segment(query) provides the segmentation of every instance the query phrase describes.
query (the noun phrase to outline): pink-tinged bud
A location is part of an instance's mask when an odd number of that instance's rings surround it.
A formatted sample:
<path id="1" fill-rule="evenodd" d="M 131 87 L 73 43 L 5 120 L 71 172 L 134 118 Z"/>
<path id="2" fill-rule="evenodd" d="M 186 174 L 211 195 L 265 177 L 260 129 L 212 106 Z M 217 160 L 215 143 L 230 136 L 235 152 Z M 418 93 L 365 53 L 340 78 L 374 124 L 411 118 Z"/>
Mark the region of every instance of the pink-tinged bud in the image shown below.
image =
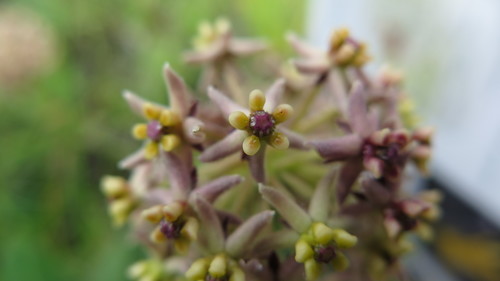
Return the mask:
<path id="1" fill-rule="evenodd" d="M 397 236 L 401 231 L 402 230 L 400 225 L 398 221 L 391 217 L 386 217 L 384 220 L 384 226 L 389 236 L 389 237 L 393 238 Z"/>

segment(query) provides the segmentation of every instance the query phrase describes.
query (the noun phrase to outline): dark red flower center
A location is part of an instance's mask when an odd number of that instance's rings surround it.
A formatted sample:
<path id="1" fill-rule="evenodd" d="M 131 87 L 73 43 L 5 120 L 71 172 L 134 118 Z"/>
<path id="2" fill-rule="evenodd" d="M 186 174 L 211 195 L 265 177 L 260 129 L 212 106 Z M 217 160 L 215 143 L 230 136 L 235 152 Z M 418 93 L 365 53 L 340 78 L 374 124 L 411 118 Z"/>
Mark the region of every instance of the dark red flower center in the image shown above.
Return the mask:
<path id="1" fill-rule="evenodd" d="M 330 262 L 337 256 L 335 248 L 333 246 L 329 245 L 330 246 L 320 246 L 315 248 L 314 251 L 314 258 L 317 262 L 324 263 L 328 263 Z"/>
<path id="2" fill-rule="evenodd" d="M 261 137 L 269 136 L 273 133 L 275 126 L 275 121 L 272 115 L 266 112 L 261 110 L 262 111 L 257 111 L 251 114 L 250 117 L 250 123 L 249 125 L 254 135 Z"/>
<path id="3" fill-rule="evenodd" d="M 182 224 L 174 222 L 174 223 L 164 220 L 163 220 L 159 223 L 161 223 L 160 230 L 168 239 L 175 239 L 180 237 L 180 233 L 182 228 Z"/>

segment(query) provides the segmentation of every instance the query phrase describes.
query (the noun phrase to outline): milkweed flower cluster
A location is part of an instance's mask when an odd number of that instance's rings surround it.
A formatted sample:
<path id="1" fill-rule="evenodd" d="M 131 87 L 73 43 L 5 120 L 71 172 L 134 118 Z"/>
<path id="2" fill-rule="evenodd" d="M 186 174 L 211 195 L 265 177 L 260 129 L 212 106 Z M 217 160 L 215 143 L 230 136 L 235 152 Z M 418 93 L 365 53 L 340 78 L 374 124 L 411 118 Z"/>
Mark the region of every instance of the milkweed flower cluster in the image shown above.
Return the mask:
<path id="1" fill-rule="evenodd" d="M 419 126 L 402 90 L 402 75 L 386 67 L 372 79 L 362 67 L 370 60 L 366 46 L 344 29 L 334 30 L 327 51 L 321 51 L 303 42 L 293 33 L 286 36 L 298 57 L 284 64 L 268 86 L 251 77 L 245 80 L 251 85 L 244 85 L 237 67 L 239 57 L 263 51 L 266 44 L 259 40 L 235 38 L 230 23 L 219 19 L 215 24 L 203 23 L 194 42 L 194 50 L 186 53 L 186 61 L 205 67 L 198 91 L 193 91 L 170 65 L 165 64 L 163 71 L 168 92 L 169 106 L 148 101 L 126 90 L 122 95 L 133 112 L 146 120 L 132 126 L 132 136 L 143 142 L 142 147 L 120 162 L 120 168 L 131 171 L 130 179 L 106 175 L 102 181 L 102 189 L 109 201 L 109 212 L 116 226 L 128 223 L 138 241 L 147 249 L 150 257 L 131 266 L 128 273 L 131 278 L 143 281 L 179 280 L 208 281 L 289 280 L 392 280 L 401 276 L 398 260 L 410 248 L 407 238 L 412 232 L 431 239 L 431 223 L 438 218 L 440 196 L 435 190 L 412 196 L 402 191 L 407 167 L 412 166 L 426 175 L 431 151 L 432 129 Z"/>

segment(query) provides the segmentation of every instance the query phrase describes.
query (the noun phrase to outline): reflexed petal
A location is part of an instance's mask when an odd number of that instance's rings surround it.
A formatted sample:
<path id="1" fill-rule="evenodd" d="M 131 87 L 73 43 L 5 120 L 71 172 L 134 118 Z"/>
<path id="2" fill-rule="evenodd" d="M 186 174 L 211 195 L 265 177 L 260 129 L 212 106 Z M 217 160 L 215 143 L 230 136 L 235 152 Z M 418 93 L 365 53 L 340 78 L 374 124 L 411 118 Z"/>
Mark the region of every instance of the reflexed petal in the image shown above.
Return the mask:
<path id="1" fill-rule="evenodd" d="M 233 232 L 227 239 L 226 246 L 226 250 L 229 255 L 233 257 L 241 257 L 247 250 L 251 249 L 255 241 L 255 239 L 264 228 L 269 225 L 275 212 L 267 210 L 262 212 L 255 215 L 248 219 Z"/>
<path id="2" fill-rule="evenodd" d="M 185 165 L 178 156 L 170 152 L 166 152 L 162 154 L 161 162 L 165 165 L 165 169 L 168 175 L 170 186 L 173 191 L 176 198 L 185 200 L 191 190 L 191 180 L 190 173 Z"/>
<path id="3" fill-rule="evenodd" d="M 204 125 L 203 122 L 196 118 L 192 117 L 188 117 L 184 120 L 183 127 L 184 131 L 184 135 L 189 142 L 189 143 L 194 144 L 198 144 L 204 141 L 205 139 L 205 132 L 204 134 L 203 129 Z"/>
<path id="4" fill-rule="evenodd" d="M 281 126 L 282 127 L 279 127 L 278 131 L 284 134 L 288 139 L 289 143 L 289 147 L 291 148 L 303 150 L 309 150 L 311 147 L 306 144 L 306 139 L 301 135 Z"/>
<path id="5" fill-rule="evenodd" d="M 176 72 L 174 72 L 168 63 L 165 63 L 163 70 L 164 70 L 165 81 L 167 85 L 169 93 L 169 97 L 170 105 L 173 111 L 177 111 L 182 119 L 187 115 L 193 103 L 193 99 L 188 91 L 184 81 Z"/>
<path id="6" fill-rule="evenodd" d="M 381 205 L 383 205 L 387 203 L 391 200 L 391 193 L 389 189 L 381 184 L 377 181 L 373 179 L 366 179 L 368 180 L 364 180 L 362 185 L 365 192 L 364 192 L 370 202 Z"/>
<path id="7" fill-rule="evenodd" d="M 286 38 L 293 48 L 300 56 L 307 57 L 315 57 L 323 53 L 322 51 L 315 48 L 310 45 L 307 44 L 299 39 L 296 34 L 290 32 L 286 34 Z"/>
<path id="8" fill-rule="evenodd" d="M 298 71 L 305 74 L 322 74 L 328 71 L 330 67 L 330 65 L 326 57 L 325 58 L 319 57 L 321 58 L 301 59 L 297 59 L 293 60 L 293 62 Z"/>
<path id="9" fill-rule="evenodd" d="M 266 98 L 266 102 L 264 106 L 264 110 L 267 112 L 272 112 L 279 103 L 281 100 L 284 92 L 285 80 L 284 78 L 280 78 L 275 81 L 266 92 L 265 94 Z"/>
<path id="10" fill-rule="evenodd" d="M 227 176 L 221 177 L 203 185 L 199 187 L 195 190 L 195 193 L 199 194 L 209 202 L 212 202 L 216 200 L 218 196 L 227 190 L 241 183 L 245 179 L 241 176 L 237 175 L 231 175 Z"/>
<path id="11" fill-rule="evenodd" d="M 367 106 L 365 95 L 365 90 L 361 82 L 355 81 L 352 86 L 350 95 L 349 99 L 348 110 L 348 118 L 352 131 L 358 133 L 362 137 L 367 137 L 372 133 L 371 128 L 371 123 L 368 119 L 368 115 Z"/>
<path id="12" fill-rule="evenodd" d="M 123 97 L 130 107 L 134 113 L 138 114 L 137 115 L 145 117 L 143 111 L 143 105 L 149 102 L 145 100 L 127 90 L 124 90 L 122 94 Z"/>
<path id="13" fill-rule="evenodd" d="M 121 169 L 132 169 L 139 165 L 148 161 L 145 157 L 144 154 L 144 149 L 142 148 L 135 152 L 125 158 L 119 162 L 118 167 Z"/>
<path id="14" fill-rule="evenodd" d="M 197 213 L 200 220 L 202 230 L 204 234 L 199 237 L 200 242 L 204 243 L 211 252 L 215 253 L 223 251 L 224 247 L 224 236 L 221 224 L 218 217 L 216 212 L 212 206 L 206 200 L 199 196 L 195 196 L 194 201 L 194 207 Z"/>
<path id="15" fill-rule="evenodd" d="M 257 243 L 252 251 L 252 256 L 260 256 L 265 255 L 271 252 L 279 249 L 292 247 L 299 238 L 299 234 L 293 230 L 289 229 L 283 229 L 269 234 L 264 237 L 259 241 Z"/>
<path id="16" fill-rule="evenodd" d="M 267 45 L 264 41 L 252 39 L 238 39 L 234 38 L 228 42 L 228 49 L 231 54 L 238 56 L 242 56 L 252 54 L 266 49 Z"/>
<path id="17" fill-rule="evenodd" d="M 331 205 L 331 196 L 333 185 L 337 181 L 338 169 L 334 169 L 324 176 L 318 184 L 309 205 L 309 213 L 312 219 L 316 221 L 326 221 L 330 210 L 333 209 Z"/>
<path id="18" fill-rule="evenodd" d="M 358 135 L 355 134 L 345 135 L 346 136 L 337 137 L 326 140 L 318 140 L 310 142 L 313 147 L 317 150 L 320 155 L 328 161 L 339 161 L 348 159 L 356 156 L 360 154 L 361 150 L 362 140 Z"/>
<path id="19" fill-rule="evenodd" d="M 236 152 L 241 150 L 242 142 L 246 138 L 248 133 L 246 131 L 236 130 L 226 136 L 226 137 L 214 144 L 204 150 L 199 159 L 203 162 L 210 162 L 218 160 Z"/>
<path id="20" fill-rule="evenodd" d="M 287 222 L 293 229 L 300 233 L 306 232 L 312 222 L 311 218 L 308 215 L 294 200 L 279 190 L 275 188 L 259 184 L 259 190 L 265 200 L 269 203 L 276 208 L 279 213 Z"/>
<path id="21" fill-rule="evenodd" d="M 347 115 L 348 109 L 348 99 L 346 89 L 344 82 L 340 77 L 339 70 L 335 69 L 331 69 L 327 79 L 326 86 L 329 91 L 327 91 L 333 95 L 336 106 L 341 113 L 343 117 L 347 118 L 348 114 Z"/>
<path id="22" fill-rule="evenodd" d="M 339 203 L 343 203 L 350 192 L 353 185 L 361 172 L 363 168 L 361 159 L 355 158 L 346 162 L 342 167 L 340 172 L 339 179 L 337 186 L 337 196 Z"/>
<path id="23" fill-rule="evenodd" d="M 228 118 L 231 113 L 235 111 L 240 111 L 248 115 L 249 113 L 248 109 L 245 108 L 239 105 L 233 101 L 225 95 L 218 90 L 211 86 L 208 89 L 208 95 L 212 102 L 216 104 L 219 108 L 223 114 L 224 118 Z"/>
<path id="24" fill-rule="evenodd" d="M 200 51 L 196 51 L 188 52 L 184 54 L 184 60 L 185 62 L 194 64 L 214 62 L 217 58 L 225 52 L 225 48 L 226 40 L 218 40 L 215 42 L 208 48 L 204 50 Z"/>

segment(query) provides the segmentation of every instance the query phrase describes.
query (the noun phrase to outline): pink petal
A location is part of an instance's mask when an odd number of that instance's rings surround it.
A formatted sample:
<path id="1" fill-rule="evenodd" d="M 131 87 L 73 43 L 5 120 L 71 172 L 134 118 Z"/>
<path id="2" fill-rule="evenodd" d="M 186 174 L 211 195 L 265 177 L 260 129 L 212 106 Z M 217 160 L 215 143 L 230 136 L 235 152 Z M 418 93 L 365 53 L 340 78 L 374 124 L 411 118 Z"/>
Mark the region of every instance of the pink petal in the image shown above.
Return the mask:
<path id="1" fill-rule="evenodd" d="M 363 86 L 359 81 L 355 81 L 352 86 L 349 100 L 348 117 L 349 123 L 352 130 L 357 133 L 361 136 L 366 137 L 371 134 L 369 123 L 367 115 L 367 105 L 365 97 L 365 90 Z"/>
<path id="2" fill-rule="evenodd" d="M 308 229 L 312 222 L 312 221 L 308 214 L 291 198 L 287 195 L 281 191 L 275 188 L 266 186 L 262 184 L 259 184 L 259 191 L 262 195 L 264 199 L 274 207 L 288 224 L 295 230 L 300 233 L 304 233 Z"/>
<path id="3" fill-rule="evenodd" d="M 343 203 L 349 194 L 351 190 L 353 185 L 357 179 L 363 168 L 362 162 L 360 158 L 354 158 L 347 161 L 342 167 L 340 172 L 339 179 L 337 186 L 337 196 L 339 203 Z"/>
<path id="4" fill-rule="evenodd" d="M 316 187 L 315 191 L 309 205 L 309 213 L 312 219 L 316 221 L 326 221 L 328 217 L 329 213 L 331 209 L 331 194 L 334 184 L 337 180 L 338 170 L 334 169 L 324 176 Z"/>
<path id="5" fill-rule="evenodd" d="M 218 160 L 230 155 L 238 151 L 241 151 L 242 143 L 248 133 L 245 131 L 238 130 L 234 130 L 234 131 L 227 135 L 226 137 L 205 149 L 199 157 L 200 161 L 205 162 L 210 162 Z"/>
<path id="6" fill-rule="evenodd" d="M 298 38 L 296 34 L 292 33 L 288 33 L 286 36 L 287 41 L 291 44 L 292 48 L 301 56 L 308 58 L 309 57 L 315 57 L 323 53 L 323 52 L 302 41 Z"/>
<path id="7" fill-rule="evenodd" d="M 284 92 L 285 80 L 284 78 L 280 78 L 275 81 L 266 92 L 266 102 L 264 106 L 264 110 L 268 112 L 272 113 L 274 109 L 279 103 L 282 98 Z"/>
<path id="8" fill-rule="evenodd" d="M 266 49 L 267 45 L 264 41 L 252 39 L 238 39 L 234 38 L 229 41 L 228 45 L 228 49 L 231 54 L 238 56 L 243 56 L 255 53 Z"/>
<path id="9" fill-rule="evenodd" d="M 215 210 L 212 205 L 200 196 L 194 196 L 194 208 L 198 215 L 201 225 L 201 229 L 204 235 L 201 235 L 199 239 L 202 244 L 206 246 L 209 251 L 213 253 L 218 253 L 224 250 L 224 235 L 221 223 Z"/>
<path id="10" fill-rule="evenodd" d="M 168 88 L 170 106 L 172 110 L 177 111 L 180 115 L 182 119 L 187 116 L 189 111 L 191 107 L 194 102 L 187 88 L 183 79 L 172 69 L 168 63 L 165 63 L 163 70 L 164 70 L 164 74 L 165 82 Z"/>
<path id="11" fill-rule="evenodd" d="M 294 59 L 293 62 L 298 71 L 305 74 L 322 74 L 326 72 L 330 69 L 330 65 L 327 59 L 326 58 L 318 57 L 319 58 L 299 59 Z"/>
<path id="12" fill-rule="evenodd" d="M 118 167 L 121 169 L 132 169 L 137 166 L 144 163 L 150 161 L 146 159 L 144 155 L 144 149 L 142 148 L 131 154 L 119 162 Z"/>
<path id="13" fill-rule="evenodd" d="M 232 257 L 242 257 L 248 250 L 252 249 L 254 243 L 256 238 L 261 232 L 265 227 L 269 226 L 275 213 L 276 212 L 267 210 L 255 215 L 248 219 L 241 225 L 227 238 L 226 245 L 226 250 L 228 254 Z"/>
<path id="14" fill-rule="evenodd" d="M 320 155 L 328 161 L 340 161 L 348 159 L 357 156 L 361 153 L 362 139 L 357 135 L 355 134 L 345 135 L 346 136 L 337 137 L 325 140 L 321 140 L 311 141 L 310 143 L 317 151 Z"/>
<path id="15" fill-rule="evenodd" d="M 213 202 L 217 199 L 219 195 L 242 182 L 244 179 L 242 176 L 236 175 L 227 176 L 221 177 L 203 185 L 196 189 L 194 193 L 199 194 L 209 202 Z"/>
<path id="16" fill-rule="evenodd" d="M 192 188 L 191 177 L 190 172 L 185 163 L 182 162 L 178 156 L 171 152 L 166 152 L 161 155 L 160 161 L 164 166 L 168 176 L 169 183 L 174 195 L 178 199 L 187 200 L 189 194 Z"/>
<path id="17" fill-rule="evenodd" d="M 240 111 L 246 114 L 249 114 L 249 110 L 239 105 L 222 93 L 218 90 L 211 86 L 208 89 L 208 95 L 212 102 L 216 104 L 219 108 L 223 114 L 224 118 L 228 118 L 231 113 L 235 111 Z"/>

